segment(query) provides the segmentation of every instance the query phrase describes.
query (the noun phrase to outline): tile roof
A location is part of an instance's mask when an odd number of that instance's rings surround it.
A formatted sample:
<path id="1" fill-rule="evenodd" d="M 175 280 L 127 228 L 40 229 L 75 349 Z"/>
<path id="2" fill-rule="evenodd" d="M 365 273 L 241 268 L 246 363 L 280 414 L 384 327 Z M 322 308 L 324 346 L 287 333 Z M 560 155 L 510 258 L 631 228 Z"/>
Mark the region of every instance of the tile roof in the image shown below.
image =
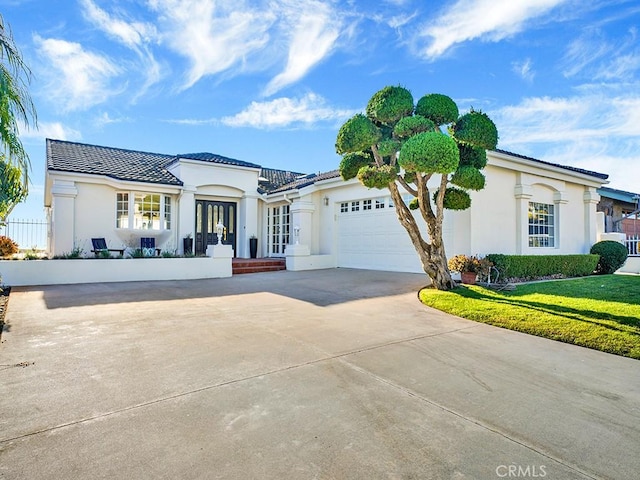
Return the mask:
<path id="1" fill-rule="evenodd" d="M 180 186 L 184 183 L 178 179 L 165 168 L 176 158 L 174 156 L 78 143 L 58 140 L 46 139 L 47 157 L 47 170 L 102 175 L 119 180 Z"/>
<path id="2" fill-rule="evenodd" d="M 266 168 L 262 168 L 260 173 L 259 188 L 260 193 L 269 193 L 278 189 L 283 186 L 294 182 L 300 178 L 306 176 L 306 174 L 302 173 Z"/>
<path id="3" fill-rule="evenodd" d="M 290 190 L 303 188 L 310 185 L 314 184 L 319 181 L 331 179 L 340 177 L 340 173 L 339 170 L 334 170 L 330 171 L 316 174 L 310 174 L 296 180 L 292 182 L 286 184 L 268 193 L 275 193 L 282 192 Z"/>
<path id="4" fill-rule="evenodd" d="M 532 161 L 546 165 L 552 166 L 568 170 L 579 173 L 598 178 L 606 180 L 610 175 L 601 173 L 569 166 L 544 161 L 523 155 L 518 154 L 504 150 L 499 149 L 495 149 L 494 151 L 500 153 Z"/>
<path id="5" fill-rule="evenodd" d="M 260 168 L 262 166 L 248 162 L 230 158 L 215 154 L 204 152 L 198 153 L 180 154 L 175 157 L 176 160 L 180 158 L 207 162 L 221 164 L 244 167 L 253 168 Z"/>

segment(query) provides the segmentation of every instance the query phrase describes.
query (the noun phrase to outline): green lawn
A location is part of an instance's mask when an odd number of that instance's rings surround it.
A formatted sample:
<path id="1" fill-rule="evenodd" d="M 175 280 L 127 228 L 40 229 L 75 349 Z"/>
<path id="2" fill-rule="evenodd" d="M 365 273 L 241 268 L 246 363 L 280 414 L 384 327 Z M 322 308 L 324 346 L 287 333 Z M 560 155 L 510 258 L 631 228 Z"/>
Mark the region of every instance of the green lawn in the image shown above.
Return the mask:
<path id="1" fill-rule="evenodd" d="M 620 355 L 640 359 L 640 276 L 606 275 L 567 280 L 518 285 L 515 291 L 498 292 L 478 286 L 466 286 L 447 292 L 426 288 L 419 293 L 424 304 L 452 314 L 472 320 Z"/>

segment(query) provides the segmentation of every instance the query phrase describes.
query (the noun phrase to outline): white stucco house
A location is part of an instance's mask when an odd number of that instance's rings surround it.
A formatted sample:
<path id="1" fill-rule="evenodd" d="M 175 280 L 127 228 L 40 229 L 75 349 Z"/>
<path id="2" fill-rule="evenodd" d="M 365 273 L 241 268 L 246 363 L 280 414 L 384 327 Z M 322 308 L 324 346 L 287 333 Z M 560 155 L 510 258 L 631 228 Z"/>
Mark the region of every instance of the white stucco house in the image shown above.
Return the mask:
<path id="1" fill-rule="evenodd" d="M 189 234 L 193 235 L 195 254 L 205 253 L 207 245 L 217 242 L 216 225 L 220 220 L 225 227 L 222 242 L 232 246 L 235 257 L 249 258 L 249 237 L 258 237 L 258 257 L 287 257 L 287 269 L 343 267 L 412 272 L 422 272 L 420 263 L 406 233 L 397 220 L 388 191 L 364 188 L 357 180 L 343 181 L 337 171 L 306 175 L 302 173 L 265 168 L 256 164 L 209 153 L 170 155 L 143 152 L 47 139 L 45 199 L 50 225 L 48 250 L 51 255 L 59 255 L 80 247 L 87 253 L 91 248 L 91 238 L 104 236 L 110 249 L 136 245 L 140 237 L 154 237 L 158 248 L 182 252 L 182 238 Z M 447 212 L 444 225 L 447 254 L 552 254 L 587 253 L 597 236 L 596 208 L 599 198 L 596 190 L 606 183 L 607 175 L 551 163 L 499 150 L 488 152 L 486 189 L 471 193 L 472 207 L 464 212 Z"/>

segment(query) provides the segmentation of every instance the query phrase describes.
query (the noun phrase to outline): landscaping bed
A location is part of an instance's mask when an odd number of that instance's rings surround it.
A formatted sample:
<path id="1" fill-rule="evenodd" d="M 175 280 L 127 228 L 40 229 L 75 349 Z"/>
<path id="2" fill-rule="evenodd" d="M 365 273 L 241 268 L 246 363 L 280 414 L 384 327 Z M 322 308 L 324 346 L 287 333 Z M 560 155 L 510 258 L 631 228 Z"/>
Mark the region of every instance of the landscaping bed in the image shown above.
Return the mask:
<path id="1" fill-rule="evenodd" d="M 4 286 L 0 290 L 0 337 L 1 339 L 4 322 L 8 304 L 10 291 L 11 291 L 11 287 Z"/>
<path id="2" fill-rule="evenodd" d="M 513 291 L 495 291 L 478 285 L 462 287 L 446 292 L 428 288 L 420 291 L 420 299 L 426 305 L 468 319 L 539 336 L 633 358 L 640 359 L 640 276 L 614 275 L 602 275 L 569 280 L 543 282 L 520 285 Z"/>

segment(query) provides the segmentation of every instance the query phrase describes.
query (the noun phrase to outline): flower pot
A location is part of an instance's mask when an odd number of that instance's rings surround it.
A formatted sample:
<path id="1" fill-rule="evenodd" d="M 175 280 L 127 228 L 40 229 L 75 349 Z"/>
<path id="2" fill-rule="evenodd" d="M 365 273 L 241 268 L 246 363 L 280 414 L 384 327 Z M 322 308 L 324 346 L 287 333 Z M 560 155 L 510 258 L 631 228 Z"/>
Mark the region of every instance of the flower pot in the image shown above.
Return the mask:
<path id="1" fill-rule="evenodd" d="M 183 238 L 183 250 L 185 255 L 187 254 L 191 254 L 193 250 L 193 238 Z"/>
<path id="2" fill-rule="evenodd" d="M 257 258 L 258 240 L 257 238 L 250 238 L 250 258 Z"/>
<path id="3" fill-rule="evenodd" d="M 461 275 L 461 280 L 463 284 L 468 284 L 472 285 L 476 283 L 477 273 L 473 272 L 462 272 Z"/>

